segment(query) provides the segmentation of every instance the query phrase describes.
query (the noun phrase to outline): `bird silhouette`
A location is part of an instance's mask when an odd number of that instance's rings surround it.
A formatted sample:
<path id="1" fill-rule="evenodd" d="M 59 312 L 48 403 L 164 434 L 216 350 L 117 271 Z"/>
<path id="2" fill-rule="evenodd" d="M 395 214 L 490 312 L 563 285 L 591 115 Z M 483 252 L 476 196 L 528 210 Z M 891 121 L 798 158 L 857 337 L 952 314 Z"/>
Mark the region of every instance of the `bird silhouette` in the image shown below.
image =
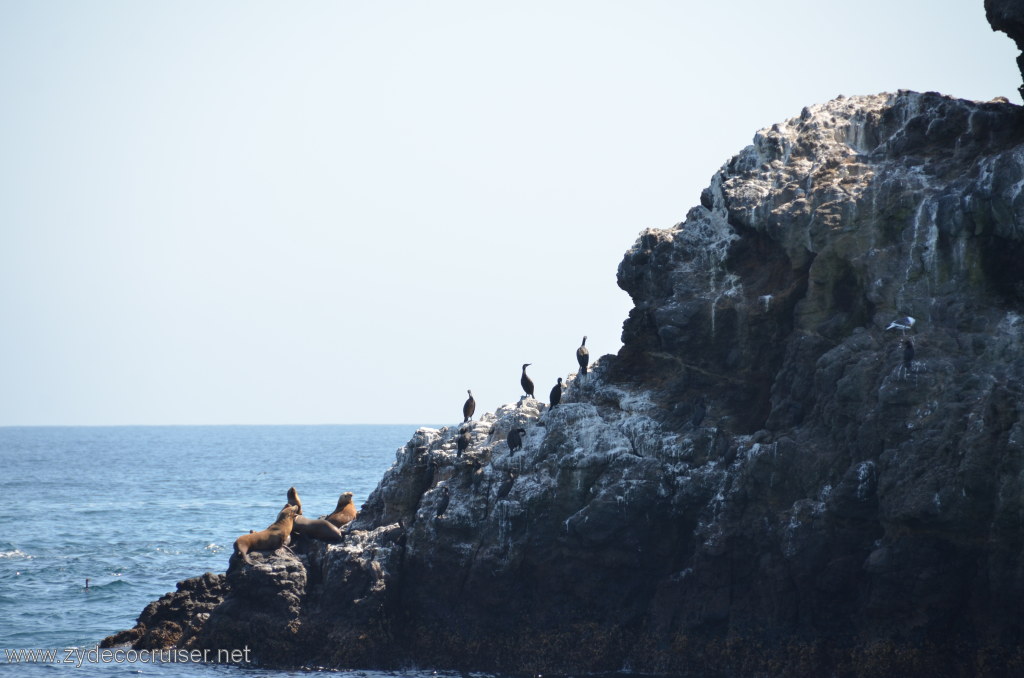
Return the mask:
<path id="1" fill-rule="evenodd" d="M 437 517 L 439 517 L 445 513 L 450 501 L 450 491 L 448 487 L 444 486 L 441 492 L 441 498 L 439 501 L 436 513 Z"/>
<path id="2" fill-rule="evenodd" d="M 533 365 L 529 363 L 523 364 L 522 368 L 521 385 L 527 396 L 534 398 L 534 385 L 532 380 L 526 375 L 526 367 Z"/>
<path id="3" fill-rule="evenodd" d="M 518 449 L 522 449 L 523 445 L 522 435 L 526 433 L 525 429 L 519 428 L 514 428 L 509 431 L 507 438 L 507 442 L 510 450 L 510 454 L 514 454 Z"/>
<path id="4" fill-rule="evenodd" d="M 557 384 L 550 390 L 550 408 L 553 408 L 560 403 L 562 392 L 562 382 L 563 380 L 560 376 L 557 380 Z"/>
<path id="5" fill-rule="evenodd" d="M 903 365 L 906 370 L 909 371 L 915 354 L 915 350 L 914 345 L 910 339 L 904 339 L 903 345 Z"/>
<path id="6" fill-rule="evenodd" d="M 588 371 L 589 356 L 589 352 L 585 345 L 586 344 L 587 336 L 583 336 L 581 346 L 576 350 L 576 355 L 580 368 L 580 375 L 586 375 Z"/>
<path id="7" fill-rule="evenodd" d="M 498 499 L 506 497 L 509 493 L 518 474 L 513 470 L 508 470 L 506 477 L 502 482 L 497 491 L 496 496 Z"/>

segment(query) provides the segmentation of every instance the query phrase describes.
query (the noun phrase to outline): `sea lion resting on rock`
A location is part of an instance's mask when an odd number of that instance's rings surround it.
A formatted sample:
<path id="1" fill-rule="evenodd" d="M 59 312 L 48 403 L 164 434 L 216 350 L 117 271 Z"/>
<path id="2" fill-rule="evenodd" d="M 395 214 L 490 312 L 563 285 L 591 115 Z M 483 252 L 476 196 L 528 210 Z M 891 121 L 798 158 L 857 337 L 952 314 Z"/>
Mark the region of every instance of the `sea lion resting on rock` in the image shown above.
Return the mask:
<path id="1" fill-rule="evenodd" d="M 323 519 L 309 519 L 302 515 L 302 504 L 295 488 L 290 486 L 287 494 L 288 498 L 288 503 L 298 508 L 298 514 L 295 518 L 293 525 L 293 530 L 296 534 L 300 534 L 315 539 L 327 542 L 337 542 L 342 540 L 342 535 L 335 525 Z"/>
<path id="2" fill-rule="evenodd" d="M 302 503 L 294 487 L 290 487 L 287 493 L 288 503 L 297 507 L 297 515 L 302 516 Z"/>
<path id="3" fill-rule="evenodd" d="M 352 502 L 353 492 L 346 492 L 340 495 L 338 503 L 335 509 L 326 519 L 329 522 L 338 527 L 342 527 L 356 518 L 357 514 L 357 510 Z"/>
<path id="4" fill-rule="evenodd" d="M 296 516 L 293 529 L 294 533 L 299 534 L 322 541 L 333 543 L 341 541 L 343 536 L 336 525 L 324 519 L 311 519 L 304 516 Z"/>
<path id="5" fill-rule="evenodd" d="M 238 555 L 247 563 L 252 564 L 248 555 L 250 551 L 275 551 L 286 545 L 290 537 L 298 510 L 294 505 L 288 504 L 282 509 L 274 523 L 264 530 L 240 536 L 234 543 L 234 555 Z"/>

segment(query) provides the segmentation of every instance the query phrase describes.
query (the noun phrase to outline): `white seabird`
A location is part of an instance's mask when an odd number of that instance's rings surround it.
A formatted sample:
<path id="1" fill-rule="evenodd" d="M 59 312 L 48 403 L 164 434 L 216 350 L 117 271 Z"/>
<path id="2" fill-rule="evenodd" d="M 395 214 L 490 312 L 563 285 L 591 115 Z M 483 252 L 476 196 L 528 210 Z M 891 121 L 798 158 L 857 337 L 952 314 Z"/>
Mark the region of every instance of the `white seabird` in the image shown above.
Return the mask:
<path id="1" fill-rule="evenodd" d="M 909 316 L 905 316 L 891 322 L 885 329 L 887 330 L 894 329 L 898 329 L 904 332 L 911 329 L 917 320 Z"/>

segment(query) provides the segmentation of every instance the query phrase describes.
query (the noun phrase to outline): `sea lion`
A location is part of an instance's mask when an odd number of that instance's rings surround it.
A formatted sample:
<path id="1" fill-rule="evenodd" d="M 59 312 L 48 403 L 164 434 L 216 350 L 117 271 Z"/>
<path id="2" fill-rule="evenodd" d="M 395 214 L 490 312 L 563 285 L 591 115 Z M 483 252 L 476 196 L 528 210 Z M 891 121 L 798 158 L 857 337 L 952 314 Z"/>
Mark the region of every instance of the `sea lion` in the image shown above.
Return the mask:
<path id="1" fill-rule="evenodd" d="M 294 487 L 289 487 L 287 494 L 288 504 L 293 505 L 297 507 L 297 515 L 302 515 L 302 503 Z"/>
<path id="2" fill-rule="evenodd" d="M 335 509 L 326 519 L 329 522 L 338 527 L 342 527 L 356 518 L 357 514 L 357 510 L 352 502 L 353 492 L 346 492 L 340 495 L 338 503 Z"/>
<path id="3" fill-rule="evenodd" d="M 234 543 L 234 555 L 240 556 L 247 563 L 251 564 L 248 554 L 252 551 L 275 551 L 286 545 L 290 537 L 297 511 L 297 507 L 288 503 L 280 512 L 276 521 L 264 530 L 240 536 Z"/>
<path id="4" fill-rule="evenodd" d="M 300 534 L 318 540 L 331 543 L 339 542 L 343 539 L 343 535 L 336 526 L 327 520 L 323 519 L 312 519 L 296 515 L 294 522 L 293 530 L 296 534 Z"/>

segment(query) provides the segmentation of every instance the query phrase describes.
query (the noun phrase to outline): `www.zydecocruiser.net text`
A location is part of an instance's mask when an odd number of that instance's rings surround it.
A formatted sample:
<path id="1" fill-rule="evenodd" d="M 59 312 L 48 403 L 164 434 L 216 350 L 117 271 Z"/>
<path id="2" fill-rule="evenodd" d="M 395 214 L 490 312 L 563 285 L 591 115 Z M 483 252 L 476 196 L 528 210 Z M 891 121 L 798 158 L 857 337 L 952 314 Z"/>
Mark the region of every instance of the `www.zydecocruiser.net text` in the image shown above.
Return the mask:
<path id="1" fill-rule="evenodd" d="M 139 650 L 120 648 L 93 648 L 89 649 L 77 648 L 51 649 L 3 649 L 7 663 L 69 664 L 80 668 L 87 664 L 176 663 L 194 662 L 232 664 L 249 663 L 250 648 L 247 646 L 242 649 L 227 650 L 221 649 L 188 650 L 182 649 L 152 650 Z"/>

